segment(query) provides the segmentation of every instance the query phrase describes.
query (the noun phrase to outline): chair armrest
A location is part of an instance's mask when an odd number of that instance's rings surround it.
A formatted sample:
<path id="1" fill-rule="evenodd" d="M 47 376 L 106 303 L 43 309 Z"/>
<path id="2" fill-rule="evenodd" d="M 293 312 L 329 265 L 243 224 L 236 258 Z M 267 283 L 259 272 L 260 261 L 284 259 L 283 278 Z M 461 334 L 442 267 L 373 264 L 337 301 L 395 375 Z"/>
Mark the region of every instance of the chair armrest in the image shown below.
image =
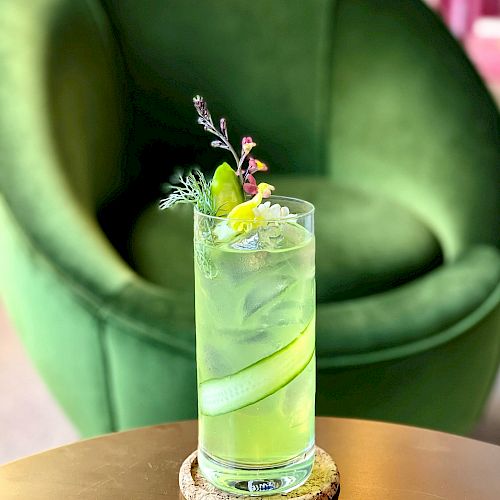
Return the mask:
<path id="1" fill-rule="evenodd" d="M 471 248 L 454 262 L 443 266 L 425 276 L 387 292 L 359 299 L 320 305 L 317 314 L 317 337 L 318 367 L 325 368 L 365 364 L 403 357 L 433 348 L 457 337 L 481 320 L 495 309 L 500 301 L 500 251 L 493 246 L 477 246 Z"/>

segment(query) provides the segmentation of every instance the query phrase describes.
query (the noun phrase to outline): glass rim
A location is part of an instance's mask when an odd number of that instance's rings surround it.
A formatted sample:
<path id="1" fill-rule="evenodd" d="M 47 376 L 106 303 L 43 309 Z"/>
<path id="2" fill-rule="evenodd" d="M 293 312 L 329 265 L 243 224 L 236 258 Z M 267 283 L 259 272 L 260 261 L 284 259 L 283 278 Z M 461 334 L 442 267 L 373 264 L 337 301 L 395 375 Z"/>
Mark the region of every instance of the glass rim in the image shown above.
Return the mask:
<path id="1" fill-rule="evenodd" d="M 265 223 L 281 223 L 295 221 L 314 215 L 315 210 L 315 206 L 310 202 L 299 198 L 279 195 L 272 195 L 268 198 L 263 199 L 262 203 L 269 201 L 274 202 L 272 201 L 283 200 L 303 204 L 307 207 L 308 210 L 288 216 L 275 219 L 266 219 Z M 199 211 L 195 205 L 194 210 L 194 215 L 217 221 L 228 221 L 227 216 L 223 216 L 209 215 Z M 231 219 L 232 222 L 246 222 L 248 223 L 255 222 L 255 219 Z"/>

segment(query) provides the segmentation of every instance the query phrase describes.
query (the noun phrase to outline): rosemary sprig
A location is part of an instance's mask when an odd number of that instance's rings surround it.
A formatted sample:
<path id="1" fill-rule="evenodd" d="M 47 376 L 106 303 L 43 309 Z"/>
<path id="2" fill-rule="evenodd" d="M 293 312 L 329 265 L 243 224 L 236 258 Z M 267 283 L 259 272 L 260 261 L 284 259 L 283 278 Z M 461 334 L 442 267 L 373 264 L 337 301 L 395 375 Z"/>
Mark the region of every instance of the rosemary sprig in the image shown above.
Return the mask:
<path id="1" fill-rule="evenodd" d="M 194 169 L 185 176 L 180 172 L 174 173 L 172 184 L 167 184 L 167 188 L 171 189 L 171 193 L 165 198 L 160 200 L 159 208 L 162 210 L 170 208 L 175 205 L 183 203 L 193 204 L 199 212 L 209 215 L 216 215 L 217 210 L 213 199 L 211 195 L 211 181 L 207 181 L 203 173 L 198 169 Z"/>

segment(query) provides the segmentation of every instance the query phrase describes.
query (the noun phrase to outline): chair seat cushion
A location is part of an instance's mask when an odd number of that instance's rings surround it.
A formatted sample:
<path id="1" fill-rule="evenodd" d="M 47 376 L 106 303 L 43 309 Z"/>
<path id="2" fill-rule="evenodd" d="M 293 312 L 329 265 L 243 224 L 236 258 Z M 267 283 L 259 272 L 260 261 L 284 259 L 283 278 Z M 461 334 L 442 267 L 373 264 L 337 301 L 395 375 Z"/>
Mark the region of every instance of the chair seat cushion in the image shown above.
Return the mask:
<path id="1" fill-rule="evenodd" d="M 317 295 L 319 303 L 344 300 L 378 293 L 408 282 L 436 267 L 443 261 L 439 243 L 430 229 L 414 215 L 403 207 L 391 201 L 334 184 L 324 179 L 284 177 L 271 179 L 278 189 L 277 193 L 303 198 L 314 203 L 316 210 L 315 217 L 317 249 Z M 192 232 L 192 208 L 185 205 L 161 212 L 155 204 L 144 211 L 137 221 L 130 239 L 132 264 L 139 274 L 151 282 L 179 291 L 192 290 L 194 286 Z"/>

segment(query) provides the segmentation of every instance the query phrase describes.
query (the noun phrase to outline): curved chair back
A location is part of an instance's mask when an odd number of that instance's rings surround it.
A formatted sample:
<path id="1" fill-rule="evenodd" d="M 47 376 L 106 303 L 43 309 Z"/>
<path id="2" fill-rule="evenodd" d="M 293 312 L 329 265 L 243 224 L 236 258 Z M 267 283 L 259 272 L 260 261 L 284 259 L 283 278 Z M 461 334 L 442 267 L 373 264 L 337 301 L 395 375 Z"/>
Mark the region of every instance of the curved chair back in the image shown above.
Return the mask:
<path id="1" fill-rule="evenodd" d="M 135 180 L 150 176 L 141 186 L 157 180 L 159 169 L 197 162 L 210 167 L 215 156 L 206 153 L 209 139 L 195 125 L 190 99 L 202 92 L 218 114 L 230 116 L 233 137 L 255 132 L 264 160 L 271 158 L 274 172 L 320 175 L 401 201 L 434 227 L 450 259 L 474 243 L 498 244 L 498 114 L 481 81 L 440 21 L 418 0 L 252 0 L 184 0 L 105 0 L 103 6 L 96 0 L 6 0 L 0 18 L 0 184 L 0 257 L 2 294 L 26 346 L 51 389 L 83 434 L 89 435 L 140 424 L 195 416 L 196 410 L 192 297 L 150 284 L 136 275 L 108 240 L 115 224 L 131 222 L 119 211 L 106 220 L 106 210 L 120 197 L 131 204 L 144 202 Z"/>
<path id="2" fill-rule="evenodd" d="M 453 259 L 468 245 L 477 243 L 500 244 L 500 226 L 497 190 L 500 155 L 498 140 L 500 129 L 498 111 L 478 75 L 440 19 L 420 0 L 312 0 L 305 2 L 298 0 L 246 0 L 164 1 L 103 0 L 115 25 L 134 87 L 134 101 L 140 111 L 140 133 L 149 134 L 146 144 L 170 142 L 166 164 L 197 162 L 207 166 L 206 139 L 194 126 L 190 98 L 202 92 L 219 114 L 230 116 L 233 135 L 256 133 L 261 155 L 272 160 L 273 172 L 328 175 L 340 182 L 392 198 L 411 208 L 436 231 L 447 257 Z"/>

